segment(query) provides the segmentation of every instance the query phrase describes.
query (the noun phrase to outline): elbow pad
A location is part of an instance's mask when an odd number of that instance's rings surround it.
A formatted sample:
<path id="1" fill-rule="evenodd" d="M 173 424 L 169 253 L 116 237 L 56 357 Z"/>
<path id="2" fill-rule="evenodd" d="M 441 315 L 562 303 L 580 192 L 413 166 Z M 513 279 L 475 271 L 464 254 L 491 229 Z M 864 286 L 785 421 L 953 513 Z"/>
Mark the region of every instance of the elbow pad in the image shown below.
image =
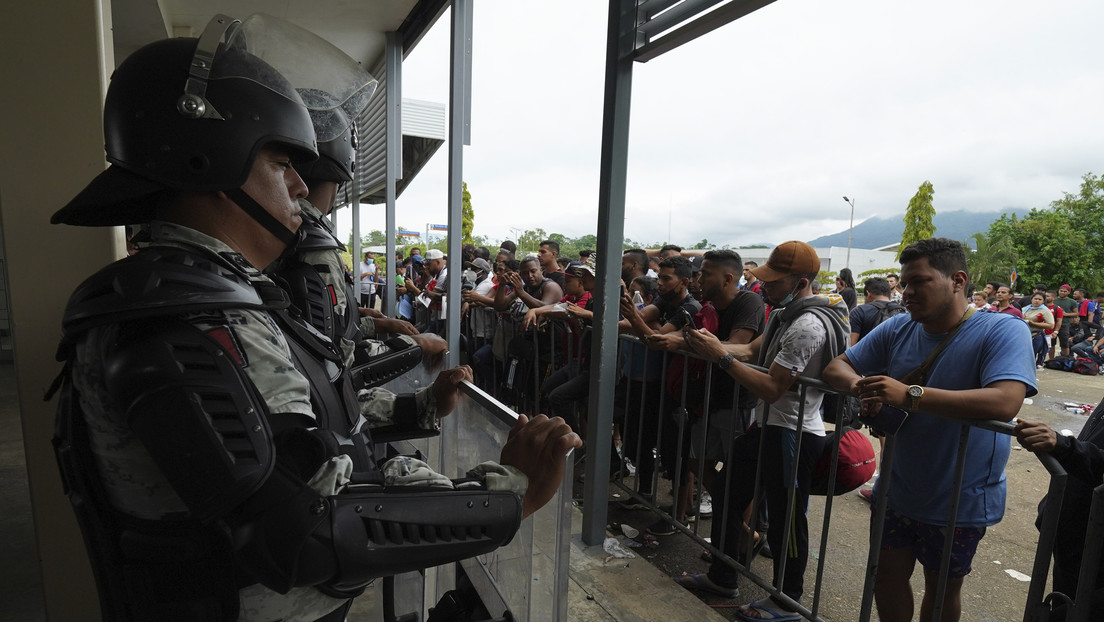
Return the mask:
<path id="1" fill-rule="evenodd" d="M 488 553 L 510 542 L 520 523 L 522 511 L 521 499 L 513 492 L 450 490 L 418 488 L 390 488 L 370 485 L 349 487 L 345 492 L 327 498 L 303 488 L 294 496 L 234 528 L 234 540 L 239 546 L 239 558 L 250 560 L 249 570 L 265 585 L 283 593 L 295 586 L 316 586 L 330 594 L 348 593 L 360 589 L 376 578 L 418 570 Z"/>

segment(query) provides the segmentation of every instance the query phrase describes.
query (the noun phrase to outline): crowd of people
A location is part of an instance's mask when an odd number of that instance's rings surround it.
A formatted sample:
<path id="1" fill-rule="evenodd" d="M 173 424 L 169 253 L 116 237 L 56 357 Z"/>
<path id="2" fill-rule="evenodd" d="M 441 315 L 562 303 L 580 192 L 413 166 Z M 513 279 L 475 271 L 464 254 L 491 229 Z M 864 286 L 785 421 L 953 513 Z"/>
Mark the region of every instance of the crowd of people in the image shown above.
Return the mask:
<path id="1" fill-rule="evenodd" d="M 1007 286 L 995 282 L 976 292 L 967 275 L 964 247 L 952 240 L 932 239 L 916 243 L 902 252 L 902 273 L 870 278 L 863 282 L 861 303 L 850 271 L 841 271 L 833 292 L 815 294 L 820 264 L 814 249 L 798 241 L 777 246 L 764 266 L 742 261 L 734 250 L 715 250 L 692 255 L 671 244 L 656 251 L 630 249 L 622 252 L 618 331 L 637 338 L 620 343 L 613 437 L 623 455 L 635 462 L 637 497 L 654 502 L 658 470 L 678 484 L 670 515 L 647 528 L 654 536 L 676 533 L 689 515 L 713 505 L 730 508 L 723 520 L 713 520 L 711 538 L 730 558 L 745 562 L 749 553 L 764 548 L 776 557 L 774 582 L 792 602 L 800 602 L 809 552 L 806 512 L 813 463 L 825 452 L 824 392 L 798 389 L 797 377 L 819 378 L 861 398 L 862 413 L 875 421 L 896 409 L 904 413 L 895 465 L 878 480 L 891 483 L 875 595 L 882 620 L 912 620 L 914 606 L 908 580 L 917 561 L 924 569 L 925 590 L 919 608 L 922 621 L 932 617 L 953 480 L 953 466 L 961 425 L 934 415 L 1012 421 L 1024 398 L 1037 392 L 1036 369 L 1042 335 L 1066 335 L 1073 353 L 1096 343 L 1102 306 L 1064 284 L 1049 297 L 1044 286 L 1016 301 Z M 484 248 L 464 249 L 465 283 L 460 311 L 477 384 L 517 404 L 520 392 L 539 395 L 541 406 L 585 437 L 591 363 L 587 333 L 596 305 L 604 304 L 594 289 L 599 258 L 590 250 L 577 258 L 561 258 L 555 241 L 544 240 L 537 251 L 520 257 L 511 242 L 492 253 Z M 986 529 L 1003 518 L 1008 445 L 996 433 L 974 428 L 971 432 L 963 490 L 970 491 L 960 499 L 942 620 L 959 619 L 962 583 Z M 1046 434 L 1046 425 L 1022 421 L 1015 428 L 1022 444 L 1033 451 L 1051 451 L 1063 461 L 1082 462 L 1095 445 Z M 714 559 L 707 573 L 683 575 L 677 582 L 688 588 L 738 598 L 740 575 L 722 559 Z M 739 606 L 741 620 L 798 620 L 787 600 L 771 597 Z M 767 512 L 779 526 L 760 534 L 751 512 L 758 468 Z M 1075 577 L 1081 559 L 1064 546 L 1063 577 Z M 689 421 L 684 444 L 677 447 L 677 418 Z M 1050 315 L 1081 317 L 1072 331 Z M 797 508 L 787 531 L 780 526 L 788 507 Z M 701 500 L 691 496 L 700 476 L 704 490 Z M 963 413 L 961 403 L 984 405 Z M 1094 463 L 1086 478 L 1104 469 Z M 762 443 L 764 464 L 756 464 Z"/>

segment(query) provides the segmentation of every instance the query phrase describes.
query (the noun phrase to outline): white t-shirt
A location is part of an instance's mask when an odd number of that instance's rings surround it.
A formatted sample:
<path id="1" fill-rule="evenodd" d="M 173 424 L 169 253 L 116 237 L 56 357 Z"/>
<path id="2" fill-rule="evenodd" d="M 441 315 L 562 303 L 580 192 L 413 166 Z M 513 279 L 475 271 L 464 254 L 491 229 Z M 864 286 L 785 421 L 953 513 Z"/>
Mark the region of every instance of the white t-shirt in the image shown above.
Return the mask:
<path id="1" fill-rule="evenodd" d="M 371 294 L 375 293 L 375 286 L 374 282 L 376 273 L 376 267 L 374 263 L 361 262 L 359 274 L 370 273 L 360 280 L 360 294 Z"/>
<path id="2" fill-rule="evenodd" d="M 819 378 L 824 364 L 823 350 L 827 342 L 826 326 L 814 313 L 803 313 L 796 318 L 782 334 L 780 348 L 773 362 L 805 377 Z M 770 406 L 767 424 L 796 430 L 800 401 L 799 385 L 795 385 Z M 810 387 L 806 393 L 802 431 L 824 436 L 825 430 L 820 413 L 824 392 Z"/>
<path id="3" fill-rule="evenodd" d="M 496 321 L 494 309 L 490 307 L 478 306 L 472 306 L 470 313 L 470 321 L 472 325 L 474 336 L 489 338 L 493 336 Z M 477 294 L 487 297 L 493 297 L 494 280 L 489 276 L 482 281 L 477 283 L 473 291 Z"/>

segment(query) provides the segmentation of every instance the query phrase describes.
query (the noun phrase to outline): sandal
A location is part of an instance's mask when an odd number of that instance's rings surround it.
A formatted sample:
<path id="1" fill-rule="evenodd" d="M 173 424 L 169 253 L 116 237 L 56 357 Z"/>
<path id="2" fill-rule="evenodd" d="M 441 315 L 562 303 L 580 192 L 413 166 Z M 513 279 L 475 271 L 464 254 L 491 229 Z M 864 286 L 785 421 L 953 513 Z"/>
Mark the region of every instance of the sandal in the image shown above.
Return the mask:
<path id="1" fill-rule="evenodd" d="M 684 573 L 675 579 L 676 583 L 685 588 L 707 592 L 730 599 L 734 599 L 738 597 L 739 593 L 739 589 L 735 587 L 730 588 L 717 585 L 704 573 L 692 574 Z"/>
<path id="2" fill-rule="evenodd" d="M 735 614 L 739 619 L 748 622 L 754 622 L 760 620 L 764 620 L 774 622 L 791 622 L 798 621 L 802 619 L 800 614 L 784 610 L 776 609 L 777 605 L 768 597 L 757 601 L 741 606 L 736 609 Z"/>

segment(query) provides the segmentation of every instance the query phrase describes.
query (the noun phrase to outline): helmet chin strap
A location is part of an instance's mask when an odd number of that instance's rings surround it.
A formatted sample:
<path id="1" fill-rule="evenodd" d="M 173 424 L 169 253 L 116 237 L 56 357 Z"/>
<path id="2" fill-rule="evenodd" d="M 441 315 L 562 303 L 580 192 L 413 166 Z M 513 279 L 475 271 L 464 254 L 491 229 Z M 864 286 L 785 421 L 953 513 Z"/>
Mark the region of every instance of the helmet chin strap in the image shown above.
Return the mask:
<path id="1" fill-rule="evenodd" d="M 267 230 L 287 247 L 282 257 L 292 253 L 302 238 L 301 231 L 291 231 L 243 190 L 239 187 L 223 191 L 227 196 L 247 214 Z"/>

